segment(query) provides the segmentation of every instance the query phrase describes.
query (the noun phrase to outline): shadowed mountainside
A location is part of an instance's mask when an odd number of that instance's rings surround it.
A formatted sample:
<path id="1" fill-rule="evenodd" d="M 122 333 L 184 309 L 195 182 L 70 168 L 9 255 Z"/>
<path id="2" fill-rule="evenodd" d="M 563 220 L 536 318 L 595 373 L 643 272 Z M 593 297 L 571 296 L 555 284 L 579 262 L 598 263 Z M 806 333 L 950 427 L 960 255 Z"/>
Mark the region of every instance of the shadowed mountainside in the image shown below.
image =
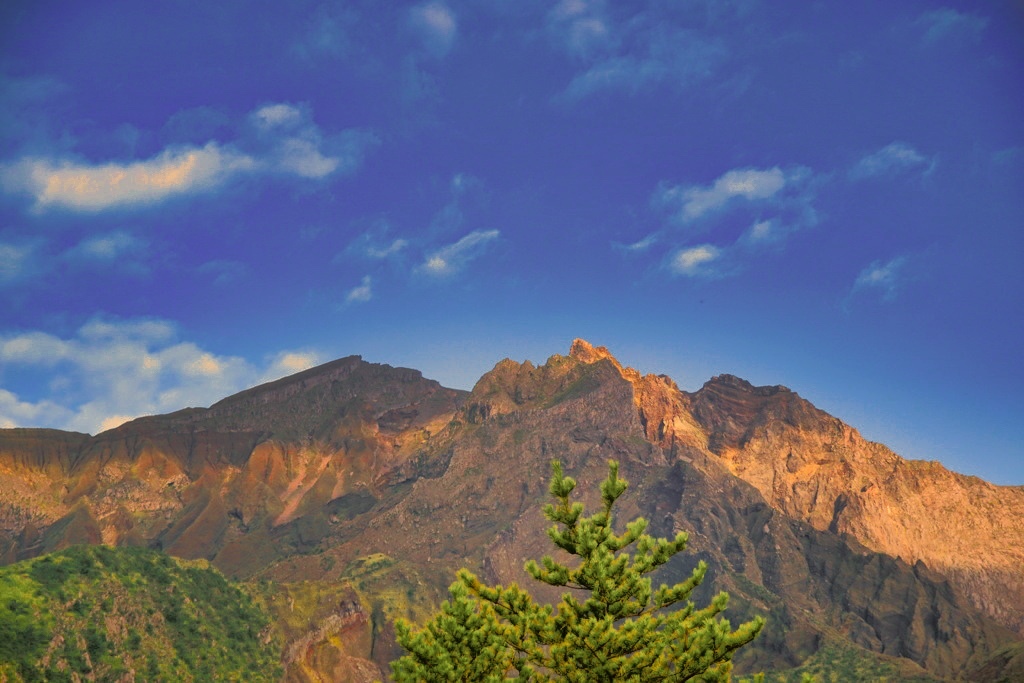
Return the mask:
<path id="1" fill-rule="evenodd" d="M 0 430 L 0 551 L 7 562 L 77 542 L 157 546 L 182 557 L 204 557 L 232 576 L 277 580 L 292 606 L 275 610 L 289 643 L 283 658 L 289 680 L 373 680 L 398 653 L 390 623 L 395 616 L 424 617 L 462 565 L 494 582 L 531 584 L 521 564 L 551 551 L 540 509 L 546 498 L 550 459 L 560 458 L 587 498 L 604 475 L 607 458 L 618 459 L 631 487 L 621 501 L 623 518 L 644 514 L 656 535 L 688 530 L 691 547 L 654 578 L 659 582 L 681 578 L 701 558 L 711 566 L 700 601 L 721 589 L 730 591 L 734 621 L 756 613 L 769 615 L 769 628 L 738 660 L 741 669 L 788 669 L 841 650 L 896 678 L 998 677 L 1014 661 L 1023 608 L 1020 562 L 1024 539 L 1014 512 L 1024 510 L 1024 488 L 995 486 L 946 471 L 935 463 L 906 462 L 782 387 L 756 387 L 731 376 L 716 377 L 691 395 L 668 379 L 622 367 L 605 349 L 577 340 L 568 356 L 553 356 L 542 366 L 503 360 L 468 393 L 444 388 L 414 372 L 347 358 L 232 396 L 210 407 L 137 420 L 95 437 L 43 430 Z"/>

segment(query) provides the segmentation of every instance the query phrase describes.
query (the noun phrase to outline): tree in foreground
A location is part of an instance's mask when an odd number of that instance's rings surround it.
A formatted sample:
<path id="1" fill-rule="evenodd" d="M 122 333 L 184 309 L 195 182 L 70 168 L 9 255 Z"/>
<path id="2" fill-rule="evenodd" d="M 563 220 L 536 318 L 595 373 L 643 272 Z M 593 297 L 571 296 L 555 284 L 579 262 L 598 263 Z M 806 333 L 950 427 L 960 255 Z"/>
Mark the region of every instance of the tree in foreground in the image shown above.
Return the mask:
<path id="1" fill-rule="evenodd" d="M 624 533 L 614 533 L 612 508 L 628 486 L 618 475 L 618 463 L 609 461 L 609 475 L 601 485 L 603 509 L 585 517 L 583 504 L 569 500 L 577 482 L 563 474 L 560 463 L 555 460 L 549 490 L 555 502 L 544 507 L 544 515 L 555 524 L 547 531 L 554 544 L 577 559 L 565 565 L 549 556 L 527 562 L 524 569 L 537 581 L 568 589 L 557 606 L 539 604 L 518 585 L 489 587 L 464 568 L 450 589 L 451 597 L 432 620 L 419 629 L 400 619 L 396 624 L 397 637 L 408 653 L 391 664 L 395 681 L 564 681 L 577 682 L 730 681 L 732 653 L 755 638 L 764 624 L 760 616 L 733 631 L 728 621 L 718 616 L 726 607 L 729 595 L 720 592 L 707 607 L 698 610 L 688 598 L 704 577 L 707 567 L 702 561 L 686 581 L 652 590 L 650 574 L 686 548 L 687 534 L 680 532 L 672 539 L 656 539 L 646 534 L 647 522 L 641 517 L 627 524 Z"/>

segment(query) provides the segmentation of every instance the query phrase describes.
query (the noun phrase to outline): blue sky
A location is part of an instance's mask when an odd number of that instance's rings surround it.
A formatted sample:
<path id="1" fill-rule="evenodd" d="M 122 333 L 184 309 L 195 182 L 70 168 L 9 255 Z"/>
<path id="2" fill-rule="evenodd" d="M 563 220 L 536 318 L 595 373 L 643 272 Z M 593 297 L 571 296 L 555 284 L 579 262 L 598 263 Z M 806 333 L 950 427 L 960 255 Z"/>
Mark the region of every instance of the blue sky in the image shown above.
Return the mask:
<path id="1" fill-rule="evenodd" d="M 633 2 L 494 0 L 432 0 L 425 2 L 14 2 L 0 8 L 0 426 L 50 426 L 92 433 L 134 416 L 209 403 L 247 386 L 344 355 L 416 368 L 447 385 L 465 389 L 502 357 L 541 362 L 579 337 L 608 346 L 625 364 L 672 377 L 688 391 L 726 371 L 759 384 L 783 384 L 902 454 L 1003 483 L 1024 484 L 1022 323 L 1024 304 L 1024 12 L 1018 3 Z"/>

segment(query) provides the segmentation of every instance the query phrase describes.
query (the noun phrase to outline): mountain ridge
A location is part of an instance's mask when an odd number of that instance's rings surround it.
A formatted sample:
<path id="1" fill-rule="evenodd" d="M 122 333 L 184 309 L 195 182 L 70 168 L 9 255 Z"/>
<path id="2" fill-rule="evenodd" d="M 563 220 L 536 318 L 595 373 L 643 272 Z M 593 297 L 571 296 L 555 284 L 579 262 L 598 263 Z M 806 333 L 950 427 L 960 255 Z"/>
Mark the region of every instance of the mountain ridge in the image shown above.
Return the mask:
<path id="1" fill-rule="evenodd" d="M 997 533 L 992 512 L 962 514 L 962 522 L 994 531 L 970 536 L 976 542 L 1003 539 L 992 561 L 934 570 L 938 558 L 924 555 L 935 538 L 914 538 L 912 529 L 935 531 L 921 520 L 921 504 L 894 525 L 883 513 L 909 490 L 927 503 L 932 478 L 973 495 L 976 486 L 941 468 L 907 463 L 785 387 L 758 387 L 731 375 L 717 375 L 695 392 L 683 392 L 671 378 L 626 368 L 606 349 L 576 339 L 567 356 L 554 355 L 541 365 L 504 359 L 481 377 L 471 392 L 448 389 L 412 370 L 366 363 L 355 355 L 234 395 L 206 408 L 138 419 L 96 436 L 33 430 L 0 430 L 0 557 L 5 562 L 55 549 L 77 539 L 119 545 L 153 545 L 183 557 L 204 557 L 231 576 L 275 579 L 286 584 L 360 574 L 364 557 L 392 556 L 361 600 L 361 623 L 376 635 L 343 656 L 382 672 L 396 651 L 388 619 L 414 607 L 410 600 L 437 599 L 457 566 L 470 566 L 492 581 L 525 581 L 521 562 L 549 551 L 538 510 L 546 495 L 548 460 L 557 456 L 584 487 L 610 457 L 621 461 L 640 498 L 625 508 L 650 519 L 656 533 L 691 532 L 691 550 L 717 570 L 709 588 L 730 590 L 739 615 L 770 611 L 784 628 L 744 662 L 750 667 L 795 666 L 837 638 L 865 651 L 898 658 L 926 675 L 957 676 L 1015 637 L 1023 602 L 1013 590 L 1021 574 L 1009 563 L 1024 544 L 1010 525 Z M 351 622 L 322 616 L 309 649 L 320 661 L 337 660 L 327 624 Z M 1016 488 L 986 484 L 993 499 L 1018 504 Z M 318 667 L 297 654 L 290 671 Z M 964 540 L 955 548 L 977 560 L 979 551 Z M 396 595 L 394 580 L 412 593 Z M 901 486 L 885 484 L 891 472 Z"/>

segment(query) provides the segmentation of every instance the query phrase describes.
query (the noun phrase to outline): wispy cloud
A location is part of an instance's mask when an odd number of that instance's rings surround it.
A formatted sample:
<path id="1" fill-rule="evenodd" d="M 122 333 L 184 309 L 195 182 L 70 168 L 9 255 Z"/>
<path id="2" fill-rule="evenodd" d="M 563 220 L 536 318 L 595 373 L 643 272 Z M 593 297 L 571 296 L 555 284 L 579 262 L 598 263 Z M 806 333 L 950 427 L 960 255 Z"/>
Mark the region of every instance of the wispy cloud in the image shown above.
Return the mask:
<path id="1" fill-rule="evenodd" d="M 0 148 L 5 149 L 29 150 L 51 146 L 53 138 L 60 138 L 59 125 L 55 123 L 53 102 L 69 88 L 65 84 L 51 77 L 45 76 L 12 77 L 0 71 Z"/>
<path id="2" fill-rule="evenodd" d="M 292 45 L 292 52 L 302 60 L 311 61 L 321 57 L 338 58 L 349 54 L 353 48 L 352 36 L 358 16 L 352 9 L 332 3 L 324 3 L 317 8 L 299 39 Z"/>
<path id="3" fill-rule="evenodd" d="M 943 8 L 924 13 L 917 19 L 916 24 L 924 28 L 924 34 L 922 40 L 926 45 L 934 44 L 948 37 L 958 36 L 973 40 L 980 39 L 981 34 L 987 26 L 989 20 L 985 17 L 948 8 Z"/>
<path id="4" fill-rule="evenodd" d="M 464 225 L 467 206 L 472 209 L 474 201 L 478 202 L 485 197 L 482 181 L 474 177 L 463 173 L 455 173 L 448 183 L 449 200 L 433 217 L 430 226 L 430 231 L 436 235 L 445 235 L 457 232 Z"/>
<path id="5" fill-rule="evenodd" d="M 500 230 L 493 229 L 473 231 L 452 244 L 447 245 L 428 254 L 425 260 L 418 270 L 430 276 L 443 277 L 452 275 L 460 271 L 471 261 L 481 255 L 489 244 L 500 236 Z"/>
<path id="6" fill-rule="evenodd" d="M 561 0 L 548 12 L 546 24 L 549 34 L 571 54 L 581 58 L 586 58 L 608 46 L 609 42 L 613 40 L 613 33 L 607 16 L 606 3 L 602 0 Z"/>
<path id="7" fill-rule="evenodd" d="M 787 180 L 786 175 L 778 166 L 770 169 L 740 169 L 728 171 L 708 186 L 691 185 L 687 186 L 660 186 L 656 191 L 654 197 L 655 204 L 669 208 L 679 223 L 689 223 L 725 206 L 735 199 L 742 199 L 750 201 L 767 199 L 772 197 L 785 187 Z"/>
<path id="8" fill-rule="evenodd" d="M 780 230 L 778 224 L 772 219 L 757 221 L 746 230 L 740 238 L 740 242 L 751 246 L 770 243 L 780 239 Z"/>
<path id="9" fill-rule="evenodd" d="M 126 257 L 137 255 L 145 249 L 146 245 L 144 241 L 123 230 L 111 232 L 87 237 L 74 247 L 66 251 L 62 255 L 64 259 L 78 262 L 82 261 L 107 264 Z"/>
<path id="10" fill-rule="evenodd" d="M 36 401 L 23 400 L 11 391 L 0 390 L 0 426 L 42 426 L 95 433 L 140 415 L 168 412 L 189 406 L 205 406 L 242 389 L 304 369 L 317 363 L 317 354 L 299 351 L 283 351 L 256 365 L 239 357 L 218 355 L 190 342 L 179 340 L 176 326 L 168 321 L 155 319 L 118 320 L 97 318 L 83 325 L 70 339 L 38 331 L 0 336 L 0 369 L 18 367 L 50 378 L 39 384 L 56 388 L 53 394 Z"/>
<path id="11" fill-rule="evenodd" d="M 361 284 L 348 291 L 345 298 L 345 304 L 362 303 L 367 302 L 371 300 L 373 296 L 372 285 L 372 280 L 370 276 L 366 275 L 361 279 Z"/>
<path id="12" fill-rule="evenodd" d="M 366 255 L 372 258 L 379 259 L 384 259 L 399 253 L 408 246 L 408 241 L 404 239 L 398 238 L 393 240 L 390 244 L 381 247 L 369 246 L 366 250 Z"/>
<path id="13" fill-rule="evenodd" d="M 226 145 L 211 141 L 203 146 L 180 146 L 168 148 L 150 159 L 126 162 L 91 163 L 75 159 L 32 156 L 0 164 L 0 187 L 7 193 L 28 195 L 34 200 L 33 209 L 39 213 L 56 208 L 79 212 L 92 212 L 154 204 L 179 196 L 212 191 L 235 177 L 254 174 L 299 176 L 308 179 L 322 178 L 336 172 L 350 172 L 359 167 L 366 149 L 376 143 L 374 135 L 361 131 L 347 131 L 327 139 L 301 108 L 288 104 L 269 104 L 261 107 L 250 115 L 258 134 L 258 151 L 250 153 L 240 150 L 241 143 Z"/>
<path id="14" fill-rule="evenodd" d="M 670 5 L 651 5 L 632 15 L 610 12 L 605 0 L 562 0 L 547 13 L 545 25 L 547 33 L 581 68 L 557 99 L 574 102 L 604 91 L 637 93 L 661 86 L 683 89 L 708 78 L 728 60 L 730 51 L 721 37 L 706 29 L 696 30 L 685 23 Z"/>
<path id="15" fill-rule="evenodd" d="M 9 242 L 0 242 L 0 286 L 37 282 L 58 272 L 62 277 L 76 271 L 113 272 L 138 276 L 147 275 L 150 271 L 150 258 L 148 241 L 123 230 L 114 230 L 85 237 L 72 246 L 60 249 L 55 242 L 41 238 Z"/>
<path id="16" fill-rule="evenodd" d="M 457 36 L 457 21 L 454 12 L 443 2 L 439 0 L 432 0 L 415 6 L 409 10 L 409 24 L 417 33 L 425 49 L 432 55 L 439 58 L 445 56 L 451 49 Z"/>
<path id="17" fill-rule="evenodd" d="M 234 260 L 215 259 L 201 264 L 197 269 L 199 273 L 212 277 L 214 286 L 223 286 L 240 280 L 247 274 L 248 270 L 245 264 Z"/>
<path id="18" fill-rule="evenodd" d="M 334 261 L 339 262 L 346 258 L 355 257 L 377 261 L 400 258 L 411 244 L 407 239 L 393 236 L 391 226 L 386 219 L 378 218 L 372 220 L 371 226 L 366 229 L 347 246 L 345 250 L 335 256 Z"/>
<path id="19" fill-rule="evenodd" d="M 713 266 L 722 257 L 722 251 L 716 246 L 709 244 L 702 244 L 681 249 L 671 256 L 669 267 L 674 274 L 692 277 L 715 277 L 719 273 Z"/>
<path id="20" fill-rule="evenodd" d="M 744 168 L 727 171 L 709 184 L 659 185 L 652 196 L 651 207 L 664 213 L 667 226 L 660 234 L 652 235 L 627 249 L 635 253 L 649 249 L 656 242 L 672 243 L 674 235 L 682 234 L 689 237 L 706 232 L 715 232 L 717 244 L 683 245 L 668 253 L 663 262 L 672 274 L 696 278 L 721 278 L 740 273 L 747 260 L 768 250 L 780 251 L 792 233 L 817 225 L 818 215 L 814 205 L 817 187 L 824 181 L 807 167 L 782 168 L 773 167 L 765 169 Z M 739 234 L 735 233 L 738 217 L 749 216 L 748 227 Z"/>
<path id="21" fill-rule="evenodd" d="M 614 244 L 615 248 L 630 253 L 637 254 L 645 252 L 654 246 L 658 241 L 657 235 L 652 234 L 630 244 Z"/>
<path id="22" fill-rule="evenodd" d="M 32 258 L 36 245 L 27 243 L 23 244 L 5 243 L 0 242 L 0 286 L 21 280 L 29 275 L 32 269 Z"/>
<path id="23" fill-rule="evenodd" d="M 875 291 L 880 293 L 884 301 L 894 301 L 902 281 L 907 260 L 906 256 L 900 256 L 885 262 L 878 260 L 874 261 L 862 270 L 857 277 L 852 288 L 852 292 L 865 291 Z"/>
<path id="24" fill-rule="evenodd" d="M 291 174 L 310 179 L 319 179 L 335 173 L 351 173 L 361 165 L 366 151 L 378 143 L 377 137 L 370 132 L 359 130 L 347 130 L 332 136 L 325 136 L 321 130 L 313 121 L 307 107 L 286 103 L 273 103 L 259 107 L 250 116 L 259 134 L 263 144 L 260 155 L 261 169 L 269 173 Z"/>
<path id="25" fill-rule="evenodd" d="M 875 177 L 891 177 L 912 169 L 921 169 L 923 173 L 927 175 L 933 171 L 937 164 L 937 159 L 927 157 L 905 142 L 894 142 L 862 158 L 849 170 L 848 177 L 853 180 L 860 180 Z"/>
<path id="26" fill-rule="evenodd" d="M 720 41 L 683 29 L 672 32 L 658 30 L 645 37 L 640 51 L 616 54 L 597 61 L 572 79 L 565 91 L 564 98 L 570 101 L 582 99 L 604 90 L 616 90 L 636 93 L 658 85 L 670 84 L 675 87 L 685 87 L 710 77 L 718 66 L 726 60 L 729 52 Z"/>

